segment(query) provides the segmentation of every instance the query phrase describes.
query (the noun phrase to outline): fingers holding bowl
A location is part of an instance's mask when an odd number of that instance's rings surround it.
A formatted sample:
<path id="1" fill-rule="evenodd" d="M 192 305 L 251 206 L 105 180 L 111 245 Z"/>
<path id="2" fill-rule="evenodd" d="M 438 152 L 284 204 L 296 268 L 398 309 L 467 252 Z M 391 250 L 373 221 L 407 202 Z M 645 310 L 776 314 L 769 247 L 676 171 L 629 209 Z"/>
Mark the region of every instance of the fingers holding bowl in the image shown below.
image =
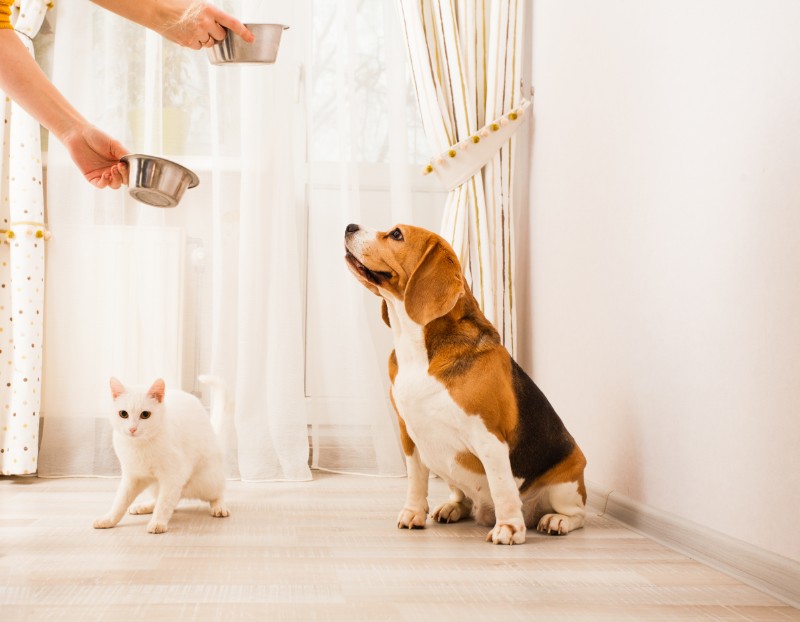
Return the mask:
<path id="1" fill-rule="evenodd" d="M 241 22 L 232 16 L 214 7 L 210 7 L 210 14 L 219 32 L 209 31 L 217 41 L 223 40 L 226 35 L 225 29 L 231 30 L 245 41 L 249 43 L 253 42 L 255 38 L 254 34 Z"/>

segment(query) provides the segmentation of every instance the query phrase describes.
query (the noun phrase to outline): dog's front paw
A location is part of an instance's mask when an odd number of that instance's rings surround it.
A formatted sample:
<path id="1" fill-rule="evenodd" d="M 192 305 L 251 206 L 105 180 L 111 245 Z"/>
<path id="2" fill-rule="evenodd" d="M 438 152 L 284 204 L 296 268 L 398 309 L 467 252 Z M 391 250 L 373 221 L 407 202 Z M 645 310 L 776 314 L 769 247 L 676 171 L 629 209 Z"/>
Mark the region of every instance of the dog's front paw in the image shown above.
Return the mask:
<path id="1" fill-rule="evenodd" d="M 435 509 L 431 516 L 436 521 L 440 523 L 451 523 L 456 522 L 469 515 L 470 511 L 470 507 L 464 503 L 460 503 L 446 502 Z"/>
<path id="2" fill-rule="evenodd" d="M 399 513 L 397 524 L 398 528 L 419 529 L 425 528 L 427 513 L 427 508 L 421 509 L 417 509 L 406 507 Z"/>
<path id="3" fill-rule="evenodd" d="M 502 523 L 498 522 L 495 526 L 487 535 L 486 540 L 490 541 L 494 544 L 503 544 L 507 545 L 520 544 L 524 543 L 526 538 L 526 527 L 522 521 L 509 521 Z"/>
<path id="4" fill-rule="evenodd" d="M 98 529 L 105 529 L 112 528 L 118 523 L 108 516 L 104 516 L 93 521 L 93 528 Z"/>
<path id="5" fill-rule="evenodd" d="M 153 519 L 148 523 L 147 530 L 148 533 L 157 534 L 165 533 L 168 529 L 168 525 Z"/>

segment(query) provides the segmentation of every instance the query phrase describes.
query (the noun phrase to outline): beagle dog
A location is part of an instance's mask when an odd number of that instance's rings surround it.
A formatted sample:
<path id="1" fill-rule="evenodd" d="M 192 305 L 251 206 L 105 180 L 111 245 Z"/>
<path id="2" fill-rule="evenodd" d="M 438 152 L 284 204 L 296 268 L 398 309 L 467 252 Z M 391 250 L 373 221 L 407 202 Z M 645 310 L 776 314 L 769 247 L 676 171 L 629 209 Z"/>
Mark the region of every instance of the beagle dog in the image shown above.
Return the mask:
<path id="1" fill-rule="evenodd" d="M 464 279 L 457 255 L 442 237 L 423 229 L 402 224 L 384 233 L 350 223 L 345 232 L 346 263 L 353 274 L 369 290 L 382 298 L 382 318 L 393 332 L 394 348 L 389 359 L 392 403 L 398 415 L 401 443 L 406 459 L 409 482 L 405 504 L 398 517 L 398 528 L 425 528 L 429 507 L 427 502 L 429 469 L 450 485 L 449 500 L 432 511 L 433 520 L 446 524 L 474 515 L 477 523 L 492 527 L 485 540 L 498 544 L 519 544 L 525 542 L 527 526 L 548 534 L 564 534 L 583 526 L 585 513 L 584 455 L 545 396 L 507 352 L 494 326 L 485 318 Z"/>

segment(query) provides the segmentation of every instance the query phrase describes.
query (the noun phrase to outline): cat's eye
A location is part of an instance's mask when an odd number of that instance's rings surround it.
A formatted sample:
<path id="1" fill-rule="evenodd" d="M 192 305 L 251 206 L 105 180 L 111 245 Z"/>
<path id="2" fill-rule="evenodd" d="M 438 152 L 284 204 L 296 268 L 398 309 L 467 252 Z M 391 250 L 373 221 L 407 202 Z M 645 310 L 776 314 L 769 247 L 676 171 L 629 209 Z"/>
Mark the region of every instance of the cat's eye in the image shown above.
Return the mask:
<path id="1" fill-rule="evenodd" d="M 118 413 L 121 419 L 126 419 L 128 418 L 128 414 L 127 411 L 122 410 Z"/>
<path id="2" fill-rule="evenodd" d="M 393 238 L 394 240 L 398 241 L 402 241 L 404 240 L 403 235 L 399 228 L 395 228 L 394 230 L 390 232 L 389 236 Z"/>
<path id="3" fill-rule="evenodd" d="M 140 419 L 147 419 L 151 416 L 151 412 L 149 411 L 142 411 L 140 415 Z"/>

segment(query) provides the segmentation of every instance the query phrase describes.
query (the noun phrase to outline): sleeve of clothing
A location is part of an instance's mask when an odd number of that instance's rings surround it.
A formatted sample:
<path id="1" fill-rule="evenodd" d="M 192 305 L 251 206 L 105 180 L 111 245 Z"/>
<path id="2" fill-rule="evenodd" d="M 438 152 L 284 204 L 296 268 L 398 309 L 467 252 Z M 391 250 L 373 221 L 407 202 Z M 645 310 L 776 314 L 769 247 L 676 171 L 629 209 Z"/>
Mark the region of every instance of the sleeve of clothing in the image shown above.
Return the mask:
<path id="1" fill-rule="evenodd" d="M 13 29 L 13 26 L 10 21 L 11 13 L 11 9 L 13 5 L 14 0 L 0 0 L 0 29 Z"/>

